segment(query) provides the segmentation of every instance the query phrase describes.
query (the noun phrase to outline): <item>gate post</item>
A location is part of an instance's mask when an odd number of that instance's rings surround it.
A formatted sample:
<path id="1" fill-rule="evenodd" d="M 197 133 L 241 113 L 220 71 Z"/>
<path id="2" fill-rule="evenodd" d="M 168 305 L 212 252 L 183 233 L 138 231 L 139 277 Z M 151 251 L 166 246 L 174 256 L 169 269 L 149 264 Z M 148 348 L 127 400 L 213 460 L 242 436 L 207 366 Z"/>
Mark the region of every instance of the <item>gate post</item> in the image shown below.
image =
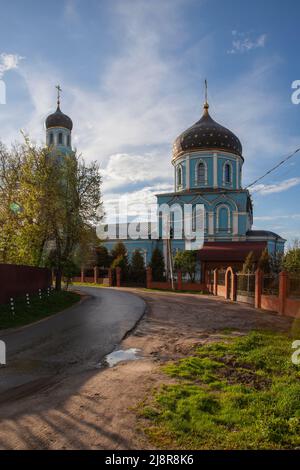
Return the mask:
<path id="1" fill-rule="evenodd" d="M 112 268 L 108 268 L 108 275 L 109 283 L 109 287 L 112 287 L 113 285 L 113 277 Z"/>
<path id="2" fill-rule="evenodd" d="M 233 272 L 233 270 L 232 270 L 232 274 L 231 295 L 231 299 L 232 301 L 236 301 L 237 295 L 237 277 L 236 273 Z"/>
<path id="3" fill-rule="evenodd" d="M 279 273 L 279 313 L 283 315 L 285 312 L 285 302 L 287 295 L 287 279 L 288 277 L 287 272 L 283 271 Z"/>
<path id="4" fill-rule="evenodd" d="M 262 271 L 259 269 L 258 269 L 255 272 L 255 308 L 260 308 L 261 306 L 262 285 L 263 275 Z"/>
<path id="5" fill-rule="evenodd" d="M 177 273 L 177 290 L 182 290 L 182 273 L 183 272 L 179 271 Z"/>
<path id="6" fill-rule="evenodd" d="M 218 268 L 216 268 L 215 270 L 214 268 L 213 275 L 214 273 L 213 280 L 213 295 L 217 296 L 218 294 Z"/>
<path id="7" fill-rule="evenodd" d="M 117 287 L 121 287 L 121 269 L 120 267 L 116 267 L 116 285 Z"/>
<path id="8" fill-rule="evenodd" d="M 98 266 L 95 266 L 94 269 L 94 283 L 97 284 L 98 282 L 98 273 L 99 271 Z"/>
<path id="9" fill-rule="evenodd" d="M 146 285 L 147 289 L 151 289 L 152 281 L 152 268 L 148 266 L 146 269 Z"/>
<path id="10" fill-rule="evenodd" d="M 81 283 L 84 283 L 85 282 L 85 278 L 84 271 L 85 271 L 84 267 L 81 267 Z"/>

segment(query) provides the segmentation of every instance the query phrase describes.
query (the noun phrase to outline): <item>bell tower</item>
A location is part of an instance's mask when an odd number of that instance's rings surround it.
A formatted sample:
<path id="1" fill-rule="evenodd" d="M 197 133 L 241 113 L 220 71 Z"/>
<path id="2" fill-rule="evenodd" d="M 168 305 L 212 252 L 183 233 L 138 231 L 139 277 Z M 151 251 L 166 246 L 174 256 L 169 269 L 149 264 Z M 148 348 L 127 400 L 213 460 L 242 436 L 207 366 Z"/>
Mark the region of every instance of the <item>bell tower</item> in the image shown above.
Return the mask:
<path id="1" fill-rule="evenodd" d="M 48 116 L 45 123 L 46 129 L 46 142 L 47 146 L 55 148 L 60 152 L 66 154 L 72 152 L 71 141 L 71 137 L 73 125 L 71 118 L 63 113 L 60 108 L 61 87 L 58 85 L 56 86 L 57 92 L 57 107 L 56 111 Z"/>

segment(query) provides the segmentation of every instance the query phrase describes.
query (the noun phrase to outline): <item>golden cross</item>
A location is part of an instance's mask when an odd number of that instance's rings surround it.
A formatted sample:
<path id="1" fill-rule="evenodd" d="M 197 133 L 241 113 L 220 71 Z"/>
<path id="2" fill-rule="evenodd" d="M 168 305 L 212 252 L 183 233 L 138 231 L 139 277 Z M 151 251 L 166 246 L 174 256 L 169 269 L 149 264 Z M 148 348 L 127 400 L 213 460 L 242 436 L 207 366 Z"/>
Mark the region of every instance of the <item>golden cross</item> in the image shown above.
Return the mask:
<path id="1" fill-rule="evenodd" d="M 59 84 L 55 87 L 57 90 L 57 103 L 59 106 L 60 102 L 60 93 L 62 90 Z"/>
<path id="2" fill-rule="evenodd" d="M 208 96 L 207 94 L 208 84 L 207 86 L 207 81 L 205 78 L 205 103 L 207 103 Z"/>

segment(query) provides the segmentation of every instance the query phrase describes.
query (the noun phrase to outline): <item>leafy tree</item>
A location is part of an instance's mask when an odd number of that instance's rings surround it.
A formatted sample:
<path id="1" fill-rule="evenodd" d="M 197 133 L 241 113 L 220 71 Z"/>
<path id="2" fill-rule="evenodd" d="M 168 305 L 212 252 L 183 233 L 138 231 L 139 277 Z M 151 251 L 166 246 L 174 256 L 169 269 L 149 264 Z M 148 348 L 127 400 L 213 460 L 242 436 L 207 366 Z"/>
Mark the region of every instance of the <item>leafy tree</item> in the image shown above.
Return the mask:
<path id="1" fill-rule="evenodd" d="M 145 275 L 146 273 L 145 268 L 144 259 L 142 255 L 138 249 L 133 252 L 131 261 L 130 272 L 130 277 L 133 281 L 137 282 L 139 281 L 144 282 L 145 280 Z"/>
<path id="2" fill-rule="evenodd" d="M 155 248 L 152 253 L 152 255 L 151 260 L 149 265 L 152 269 L 152 275 L 154 280 L 157 281 L 163 281 L 164 279 L 165 267 L 164 258 L 159 248 Z"/>
<path id="3" fill-rule="evenodd" d="M 196 253 L 195 251 L 187 250 L 189 251 L 184 251 L 182 252 L 178 251 L 175 256 L 174 261 L 174 265 L 175 269 L 180 270 L 184 275 L 188 274 L 191 281 L 192 282 L 196 281 L 195 280 L 196 271 L 197 263 Z"/>
<path id="4" fill-rule="evenodd" d="M 91 233 L 95 234 L 95 226 L 100 219 L 97 211 L 101 205 L 100 185 L 101 181 L 98 164 L 94 163 L 86 165 L 80 156 L 75 154 L 61 156 L 55 155 L 47 148 L 40 148 L 31 144 L 26 137 L 24 145 L 14 148 L 9 153 L 0 146 L 0 195 L 7 193 L 0 201 L 0 216 L 1 224 L 0 239 L 1 261 L 6 262 L 42 266 L 49 265 L 55 267 L 56 279 L 56 289 L 60 290 L 64 267 L 69 265 L 80 245 L 91 239 Z"/>
<path id="5" fill-rule="evenodd" d="M 262 253 L 258 262 L 258 267 L 261 271 L 265 273 L 269 273 L 270 271 L 270 258 L 267 247 L 265 248 Z"/>
<path id="6" fill-rule="evenodd" d="M 300 247 L 296 248 L 293 248 L 288 251 L 285 255 L 283 259 L 283 267 L 286 271 L 291 272 L 300 272 Z"/>
<path id="7" fill-rule="evenodd" d="M 124 256 L 123 257 L 127 256 L 127 251 L 125 246 L 123 242 L 119 241 L 114 245 L 114 246 L 112 250 L 111 251 L 112 258 L 114 259 L 120 256 Z"/>
<path id="8" fill-rule="evenodd" d="M 106 268 L 110 266 L 112 262 L 111 256 L 110 256 L 106 247 L 102 245 L 100 245 L 100 246 L 96 248 L 97 263 L 96 264 L 101 267 L 105 267 Z"/>
<path id="9" fill-rule="evenodd" d="M 284 254 L 280 252 L 276 252 L 269 255 L 270 269 L 271 272 L 274 273 L 278 274 L 282 271 L 283 267 L 283 264 Z"/>
<path id="10" fill-rule="evenodd" d="M 250 272 L 254 272 L 255 268 L 255 257 L 253 251 L 250 251 L 247 256 L 243 265 L 243 272 L 246 273 L 250 271 Z"/>

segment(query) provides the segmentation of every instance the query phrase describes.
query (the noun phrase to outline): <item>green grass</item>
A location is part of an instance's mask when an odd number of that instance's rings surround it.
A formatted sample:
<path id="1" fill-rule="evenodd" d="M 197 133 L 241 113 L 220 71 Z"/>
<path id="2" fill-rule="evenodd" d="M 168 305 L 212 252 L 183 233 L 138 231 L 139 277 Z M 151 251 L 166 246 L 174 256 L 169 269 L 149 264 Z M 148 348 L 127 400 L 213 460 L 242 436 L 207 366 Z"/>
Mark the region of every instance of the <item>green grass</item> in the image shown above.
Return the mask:
<path id="1" fill-rule="evenodd" d="M 108 287 L 108 286 L 104 284 L 88 283 L 76 282 L 72 282 L 74 283 L 70 284 L 70 287 L 74 286 L 91 287 Z"/>
<path id="2" fill-rule="evenodd" d="M 169 289 L 165 289 L 153 288 L 149 289 L 147 288 L 143 288 L 143 290 L 150 292 L 148 291 L 158 292 L 156 291 L 162 292 L 181 293 L 185 293 L 201 295 L 208 295 L 211 294 L 207 291 L 199 290 L 200 291 L 188 290 L 181 290 L 173 289 L 175 290 Z"/>
<path id="3" fill-rule="evenodd" d="M 76 293 L 65 291 L 57 292 L 53 291 L 48 297 L 46 293 L 42 293 L 42 299 L 37 296 L 30 296 L 30 306 L 27 305 L 25 298 L 16 299 L 14 304 L 15 308 L 15 313 L 13 316 L 10 306 L 10 304 L 0 305 L 0 329 L 22 326 L 36 321 L 65 309 L 69 307 L 80 300 L 80 295 Z"/>
<path id="4" fill-rule="evenodd" d="M 295 365 L 291 362 L 292 348 L 292 340 L 283 334 L 253 332 L 248 335 L 236 338 L 229 337 L 223 342 L 204 345 L 196 350 L 194 356 L 183 359 L 177 362 L 169 363 L 163 367 L 164 372 L 175 379 L 175 384 L 165 385 L 157 390 L 148 405 L 143 405 L 141 414 L 150 421 L 145 430 L 153 444 L 161 448 L 204 449 L 291 449 L 300 446 L 300 365 Z"/>

